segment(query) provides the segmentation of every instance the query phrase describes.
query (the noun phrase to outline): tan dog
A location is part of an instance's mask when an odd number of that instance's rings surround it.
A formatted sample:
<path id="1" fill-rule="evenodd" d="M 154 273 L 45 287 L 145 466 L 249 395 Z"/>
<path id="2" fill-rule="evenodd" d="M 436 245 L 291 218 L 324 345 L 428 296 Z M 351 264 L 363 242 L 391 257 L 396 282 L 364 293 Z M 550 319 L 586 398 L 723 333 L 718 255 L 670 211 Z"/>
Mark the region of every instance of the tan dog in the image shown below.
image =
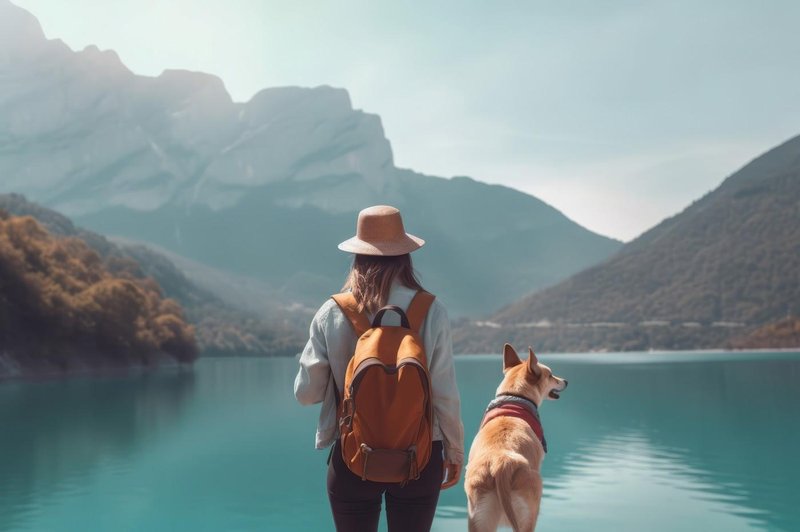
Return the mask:
<path id="1" fill-rule="evenodd" d="M 538 362 L 533 350 L 529 347 L 529 359 L 523 363 L 512 346 L 504 344 L 504 378 L 497 390 L 496 399 L 490 404 L 480 430 L 474 440 L 470 450 L 465 481 L 469 515 L 469 532 L 495 531 L 499 525 L 510 525 L 515 532 L 528 532 L 534 530 L 538 516 L 542 491 L 540 467 L 546 451 L 546 444 L 537 409 L 545 399 L 559 399 L 559 393 L 567 387 L 567 381 L 554 375 L 548 367 Z"/>

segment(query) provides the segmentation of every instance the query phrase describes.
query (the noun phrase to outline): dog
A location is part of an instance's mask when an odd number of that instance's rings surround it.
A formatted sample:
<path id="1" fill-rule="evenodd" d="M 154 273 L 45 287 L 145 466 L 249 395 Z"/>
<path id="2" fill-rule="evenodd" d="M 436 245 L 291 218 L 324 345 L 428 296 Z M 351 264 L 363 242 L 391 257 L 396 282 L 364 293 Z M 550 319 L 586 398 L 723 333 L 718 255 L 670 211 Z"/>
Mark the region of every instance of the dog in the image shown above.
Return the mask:
<path id="1" fill-rule="evenodd" d="M 538 516 L 543 485 L 540 470 L 546 451 L 546 442 L 537 411 L 544 400 L 558 399 L 560 394 L 568 385 L 567 380 L 554 375 L 550 368 L 540 363 L 530 346 L 528 360 L 523 362 L 510 344 L 504 344 L 503 378 L 495 397 L 487 409 L 483 421 L 470 449 L 465 480 L 465 489 L 468 501 L 468 528 L 470 532 L 496 531 L 499 525 L 510 525 L 515 532 L 529 532 L 534 530 Z"/>

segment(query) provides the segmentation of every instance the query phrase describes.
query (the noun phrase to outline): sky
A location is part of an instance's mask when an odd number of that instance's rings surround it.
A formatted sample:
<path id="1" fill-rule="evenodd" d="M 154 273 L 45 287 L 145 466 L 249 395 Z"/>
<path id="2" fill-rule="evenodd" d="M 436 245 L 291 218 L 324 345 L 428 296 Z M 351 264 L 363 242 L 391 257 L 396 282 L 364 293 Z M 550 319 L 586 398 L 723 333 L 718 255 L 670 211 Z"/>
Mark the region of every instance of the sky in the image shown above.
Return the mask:
<path id="1" fill-rule="evenodd" d="M 77 51 L 90 44 L 116 51 L 132 72 L 154 76 L 171 67 L 219 75 L 236 101 L 246 101 L 264 87 L 329 85 L 348 89 L 355 108 L 380 115 L 398 166 L 445 177 L 467 175 L 486 182 L 504 184 L 541 198 L 590 230 L 627 241 L 689 205 L 754 157 L 800 132 L 800 3 L 793 0 L 616 1 L 574 0 L 567 2 L 524 0 L 476 1 L 318 0 L 12 0 L 38 17 L 48 38 L 60 38 Z"/>

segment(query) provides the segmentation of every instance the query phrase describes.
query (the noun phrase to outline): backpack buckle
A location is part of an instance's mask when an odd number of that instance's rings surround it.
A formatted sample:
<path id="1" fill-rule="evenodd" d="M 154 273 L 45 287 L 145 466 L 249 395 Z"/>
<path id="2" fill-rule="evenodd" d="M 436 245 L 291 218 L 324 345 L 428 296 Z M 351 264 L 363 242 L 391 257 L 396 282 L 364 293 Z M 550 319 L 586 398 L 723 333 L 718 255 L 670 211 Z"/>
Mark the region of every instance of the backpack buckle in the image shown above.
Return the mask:
<path id="1" fill-rule="evenodd" d="M 361 480 L 366 482 L 367 478 L 367 467 L 369 459 L 373 449 L 364 443 L 360 444 L 360 449 L 364 456 L 363 470 Z"/>
<path id="2" fill-rule="evenodd" d="M 340 428 L 346 426 L 349 430 L 352 426 L 354 410 L 354 404 L 352 398 L 348 396 L 344 401 L 342 405 L 342 416 L 339 422 Z"/>

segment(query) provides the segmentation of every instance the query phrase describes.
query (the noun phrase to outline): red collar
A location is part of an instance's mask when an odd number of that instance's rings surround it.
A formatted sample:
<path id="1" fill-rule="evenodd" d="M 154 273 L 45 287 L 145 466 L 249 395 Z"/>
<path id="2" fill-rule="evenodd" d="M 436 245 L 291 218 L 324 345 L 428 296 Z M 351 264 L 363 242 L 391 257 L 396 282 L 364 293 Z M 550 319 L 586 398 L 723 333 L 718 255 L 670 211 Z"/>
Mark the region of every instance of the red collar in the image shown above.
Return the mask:
<path id="1" fill-rule="evenodd" d="M 543 428 L 539 419 L 530 410 L 519 404 L 515 403 L 503 403 L 496 407 L 492 408 L 486 412 L 481 423 L 481 428 L 487 423 L 493 419 L 504 416 L 511 417 L 515 417 L 524 420 L 531 428 L 541 442 L 545 452 L 547 452 L 547 444 L 544 435 Z"/>

